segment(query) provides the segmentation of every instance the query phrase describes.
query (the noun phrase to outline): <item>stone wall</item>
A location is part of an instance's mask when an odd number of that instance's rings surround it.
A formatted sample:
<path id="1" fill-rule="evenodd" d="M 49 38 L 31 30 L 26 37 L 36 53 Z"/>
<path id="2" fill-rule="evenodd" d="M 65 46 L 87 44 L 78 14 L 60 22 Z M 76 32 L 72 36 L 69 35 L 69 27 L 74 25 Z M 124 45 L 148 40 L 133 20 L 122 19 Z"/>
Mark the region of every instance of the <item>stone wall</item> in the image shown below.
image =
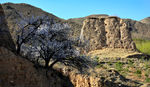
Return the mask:
<path id="1" fill-rule="evenodd" d="M 83 28 L 82 26 L 80 37 L 81 41 L 86 43 L 86 47 L 85 48 L 87 52 L 92 51 L 90 50 L 95 50 L 105 48 L 122 48 L 132 50 L 136 50 L 136 48 L 134 42 L 132 40 L 131 35 L 131 31 L 130 33 L 132 26 L 131 28 L 129 22 L 124 19 L 121 19 L 115 16 L 102 16 L 100 17 L 87 17 L 83 23 Z"/>

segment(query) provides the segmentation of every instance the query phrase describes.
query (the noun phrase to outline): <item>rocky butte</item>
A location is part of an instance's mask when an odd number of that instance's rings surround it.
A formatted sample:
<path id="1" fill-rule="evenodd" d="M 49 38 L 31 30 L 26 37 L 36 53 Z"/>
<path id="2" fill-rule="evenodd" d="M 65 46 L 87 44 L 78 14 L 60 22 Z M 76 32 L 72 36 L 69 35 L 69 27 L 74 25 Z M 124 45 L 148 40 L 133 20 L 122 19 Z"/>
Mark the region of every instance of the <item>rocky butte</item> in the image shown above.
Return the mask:
<path id="1" fill-rule="evenodd" d="M 121 48 L 130 50 L 135 51 L 136 49 L 135 43 L 132 41 L 131 32 L 132 28 L 127 20 L 119 18 L 120 17 L 112 16 L 102 15 L 100 16 L 90 16 L 86 17 L 86 18 L 83 23 L 83 26 L 81 30 L 80 38 L 82 42 L 86 42 L 87 46 L 86 45 L 86 50 L 87 52 L 104 48 Z"/>

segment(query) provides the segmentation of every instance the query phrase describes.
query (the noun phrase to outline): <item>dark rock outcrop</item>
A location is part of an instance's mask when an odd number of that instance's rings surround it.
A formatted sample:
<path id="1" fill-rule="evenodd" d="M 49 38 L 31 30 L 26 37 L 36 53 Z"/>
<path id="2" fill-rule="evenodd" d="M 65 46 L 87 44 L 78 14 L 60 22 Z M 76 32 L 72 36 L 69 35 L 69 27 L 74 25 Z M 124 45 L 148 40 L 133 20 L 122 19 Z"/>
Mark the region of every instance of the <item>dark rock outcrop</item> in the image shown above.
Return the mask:
<path id="1" fill-rule="evenodd" d="M 11 50 L 15 50 L 15 44 L 14 46 L 13 41 L 11 35 L 9 31 L 9 27 L 7 25 L 7 21 L 5 19 L 6 15 L 5 17 L 4 11 L 1 4 L 0 5 L 0 46 L 6 47 L 6 48 Z"/>

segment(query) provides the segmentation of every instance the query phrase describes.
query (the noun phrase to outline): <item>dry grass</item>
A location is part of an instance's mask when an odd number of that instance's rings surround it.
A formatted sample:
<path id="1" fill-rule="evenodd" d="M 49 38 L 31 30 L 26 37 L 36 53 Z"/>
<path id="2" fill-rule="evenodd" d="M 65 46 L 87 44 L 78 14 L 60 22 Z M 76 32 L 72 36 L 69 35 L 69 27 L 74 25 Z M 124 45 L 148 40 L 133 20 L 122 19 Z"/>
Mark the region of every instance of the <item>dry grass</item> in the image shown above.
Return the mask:
<path id="1" fill-rule="evenodd" d="M 141 54 L 141 53 L 128 50 L 124 49 L 116 48 L 118 49 L 108 48 L 104 48 L 106 49 L 99 50 L 95 50 L 88 53 L 88 55 L 93 56 L 91 57 L 98 56 L 100 58 L 125 58 L 130 55 Z"/>

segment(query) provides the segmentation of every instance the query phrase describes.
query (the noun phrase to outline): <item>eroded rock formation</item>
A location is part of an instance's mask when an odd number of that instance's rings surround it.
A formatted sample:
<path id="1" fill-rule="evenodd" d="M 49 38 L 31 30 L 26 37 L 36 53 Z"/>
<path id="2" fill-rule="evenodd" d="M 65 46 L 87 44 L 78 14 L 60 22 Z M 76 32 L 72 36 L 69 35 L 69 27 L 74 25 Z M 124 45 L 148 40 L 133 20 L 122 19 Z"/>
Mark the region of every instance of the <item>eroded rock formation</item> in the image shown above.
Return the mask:
<path id="1" fill-rule="evenodd" d="M 119 17 L 111 16 L 101 16 L 99 17 L 87 17 L 85 21 L 83 22 L 83 26 L 81 30 L 81 33 L 80 37 L 81 41 L 83 41 L 87 44 L 86 49 L 87 52 L 93 50 L 95 50 L 109 47 L 110 48 L 122 48 L 132 50 L 136 50 L 136 48 L 134 42 L 132 40 L 130 30 L 131 32 L 131 29 L 130 24 L 126 20 L 118 18 Z"/>

